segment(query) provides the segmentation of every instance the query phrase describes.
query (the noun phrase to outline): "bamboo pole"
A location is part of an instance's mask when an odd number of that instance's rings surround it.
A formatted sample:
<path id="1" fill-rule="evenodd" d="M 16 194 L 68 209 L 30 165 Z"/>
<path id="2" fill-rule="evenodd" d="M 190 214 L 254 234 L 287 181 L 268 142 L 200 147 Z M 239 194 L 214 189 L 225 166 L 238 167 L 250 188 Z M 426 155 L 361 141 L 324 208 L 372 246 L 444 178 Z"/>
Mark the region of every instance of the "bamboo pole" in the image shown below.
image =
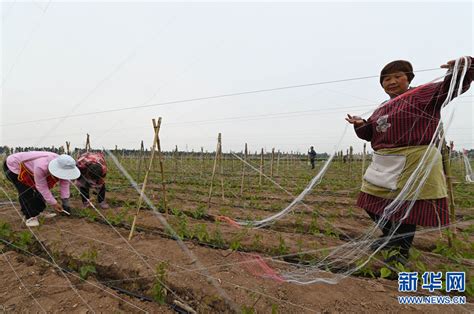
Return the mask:
<path id="1" fill-rule="evenodd" d="M 444 129 L 445 128 L 441 127 L 440 135 L 441 141 L 437 144 L 442 145 L 441 149 L 443 168 L 445 174 L 449 201 L 450 225 L 448 236 L 448 244 L 451 248 L 454 240 L 456 236 L 456 230 L 453 226 L 455 223 L 455 207 L 453 190 L 452 181 L 451 167 L 449 157 L 449 150 L 447 145 L 444 139 Z"/>
<path id="2" fill-rule="evenodd" d="M 218 136 L 218 141 L 216 149 L 216 153 L 215 155 L 212 173 L 211 177 L 209 193 L 208 202 L 208 209 L 210 209 L 211 203 L 212 193 L 213 187 L 213 183 L 217 167 L 218 160 L 218 156 L 220 149 L 220 145 L 221 133 L 219 133 Z"/>
<path id="3" fill-rule="evenodd" d="M 449 159 L 451 165 L 451 160 L 454 149 L 454 142 L 452 141 L 450 141 L 449 150 Z"/>
<path id="4" fill-rule="evenodd" d="M 66 153 L 69 155 L 71 155 L 70 146 L 70 142 L 66 141 Z"/>
<path id="5" fill-rule="evenodd" d="M 159 132 L 161 125 L 161 118 L 160 116 L 157 123 L 155 119 L 152 120 L 154 129 L 157 130 L 156 143 L 157 150 L 161 176 L 162 185 L 163 199 L 163 206 L 165 210 L 165 213 L 168 214 L 167 202 L 166 197 L 166 187 L 164 175 L 164 170 L 162 154 L 160 141 Z"/>
<path id="6" fill-rule="evenodd" d="M 248 154 L 248 150 L 247 143 L 245 143 L 244 158 L 244 162 L 242 164 L 242 172 L 241 185 L 240 196 L 244 195 L 243 194 L 244 186 L 244 182 L 246 166 L 247 158 Z"/>
<path id="7" fill-rule="evenodd" d="M 364 143 L 363 147 L 362 164 L 362 171 L 361 169 L 362 175 L 362 181 L 365 173 L 365 169 L 366 155 L 366 143 Z"/>
<path id="8" fill-rule="evenodd" d="M 204 169 L 204 154 L 203 147 L 201 147 L 201 152 L 200 156 L 201 166 L 200 178 L 202 178 L 203 173 Z"/>
<path id="9" fill-rule="evenodd" d="M 88 152 L 90 151 L 90 136 L 91 135 L 87 134 L 86 139 L 86 143 L 85 147 L 87 153 Z"/>
<path id="10" fill-rule="evenodd" d="M 348 158 L 349 168 L 349 174 L 352 179 L 353 172 L 352 171 L 352 167 L 353 151 L 353 147 L 351 146 L 350 145 Z"/>
<path id="11" fill-rule="evenodd" d="M 276 171 L 276 175 L 279 176 L 279 172 L 280 160 L 280 150 L 278 150 L 277 157 Z"/>
<path id="12" fill-rule="evenodd" d="M 274 178 L 273 177 L 274 161 L 275 153 L 275 148 L 272 148 L 271 162 L 270 171 L 270 177 Z"/>
<path id="13" fill-rule="evenodd" d="M 222 195 L 222 200 L 225 200 L 224 191 L 224 167 L 222 149 L 222 138 L 220 137 L 218 138 L 219 146 L 219 156 L 220 174 L 221 187 Z M 225 156 L 224 157 L 225 159 Z"/>
<path id="14" fill-rule="evenodd" d="M 178 147 L 176 144 L 175 149 L 174 155 L 175 169 L 174 168 L 175 175 L 175 181 L 177 181 L 178 167 Z"/>
<path id="15" fill-rule="evenodd" d="M 221 133 L 218 134 L 218 139 L 215 156 L 214 160 L 212 173 L 211 177 L 209 193 L 208 202 L 208 209 L 210 208 L 212 195 L 213 185 L 213 183 L 217 167 L 219 150 L 219 146 L 221 135 Z"/>
<path id="16" fill-rule="evenodd" d="M 263 167 L 264 165 L 264 151 L 262 147 L 261 149 L 261 153 L 260 164 L 259 181 L 259 186 L 263 185 L 262 184 Z"/>
<path id="17" fill-rule="evenodd" d="M 143 197 L 148 179 L 148 177 L 153 165 L 153 161 L 155 154 L 156 146 L 159 130 L 159 126 L 161 123 L 161 118 L 158 120 L 159 124 L 157 128 L 156 129 L 154 124 L 153 123 L 154 131 L 154 136 L 150 159 L 148 168 L 145 174 L 144 180 L 142 186 L 138 202 L 137 210 L 136 210 L 129 235 L 128 239 L 129 241 L 132 239 L 135 228 L 136 222 L 140 209 L 142 203 Z"/>
<path id="18" fill-rule="evenodd" d="M 143 139 L 141 142 L 139 158 L 138 164 L 137 175 L 137 180 L 140 181 L 141 176 L 141 172 L 142 166 L 144 155 L 144 144 Z"/>
<path id="19" fill-rule="evenodd" d="M 453 188 L 452 181 L 452 177 L 451 164 L 449 158 L 449 150 L 447 145 L 443 144 L 442 150 L 443 166 L 445 172 L 448 194 L 449 202 L 450 224 L 452 226 L 455 224 L 456 217 L 455 212 L 455 206 Z M 452 247 L 453 241 L 456 237 L 456 228 L 454 227 L 450 227 L 450 232 L 448 236 L 448 243 L 449 247 Z"/>

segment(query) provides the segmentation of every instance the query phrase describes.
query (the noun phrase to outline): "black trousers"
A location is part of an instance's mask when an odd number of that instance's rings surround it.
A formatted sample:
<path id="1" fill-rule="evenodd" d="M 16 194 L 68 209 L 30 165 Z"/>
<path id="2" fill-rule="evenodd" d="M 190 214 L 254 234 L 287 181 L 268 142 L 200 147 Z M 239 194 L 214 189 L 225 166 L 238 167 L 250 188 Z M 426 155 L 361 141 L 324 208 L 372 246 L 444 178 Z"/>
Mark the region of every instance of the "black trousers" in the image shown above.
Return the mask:
<path id="1" fill-rule="evenodd" d="M 87 203 L 90 198 L 90 194 L 89 193 L 91 187 L 88 183 L 84 183 L 86 184 L 81 187 L 80 188 L 81 198 L 83 203 Z M 105 199 L 106 188 L 104 183 L 101 188 L 99 190 L 97 194 L 97 199 L 99 203 L 101 203 L 106 200 Z"/>
<path id="2" fill-rule="evenodd" d="M 18 197 L 22 212 L 26 219 L 37 216 L 46 208 L 46 204 L 42 195 L 34 188 L 28 186 L 18 181 L 18 175 L 14 173 L 10 170 L 4 161 L 3 168 L 5 175 L 9 181 L 11 181 L 17 190 L 19 197 Z"/>
<path id="3" fill-rule="evenodd" d="M 385 247 L 399 248 L 400 252 L 404 257 L 408 258 L 410 249 L 414 238 L 416 229 L 416 225 L 402 223 L 395 232 L 390 240 Z M 380 227 L 384 237 L 388 237 L 392 232 L 392 228 L 395 228 L 396 223 L 389 220 L 385 220 Z M 377 223 L 380 219 L 380 216 L 369 212 L 367 212 L 372 219 Z"/>
<path id="4" fill-rule="evenodd" d="M 312 169 L 316 168 L 315 167 L 315 159 L 310 159 L 310 161 Z"/>

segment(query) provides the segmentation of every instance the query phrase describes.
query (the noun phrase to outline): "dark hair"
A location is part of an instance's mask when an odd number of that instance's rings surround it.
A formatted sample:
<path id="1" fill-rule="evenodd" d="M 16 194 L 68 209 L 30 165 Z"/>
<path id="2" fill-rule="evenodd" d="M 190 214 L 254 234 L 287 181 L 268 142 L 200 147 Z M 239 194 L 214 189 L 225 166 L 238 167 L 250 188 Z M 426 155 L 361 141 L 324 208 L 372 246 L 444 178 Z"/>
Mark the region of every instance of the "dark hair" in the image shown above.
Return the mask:
<path id="1" fill-rule="evenodd" d="M 92 163 L 87 166 L 87 170 L 86 175 L 89 179 L 91 179 L 95 181 L 99 180 L 103 175 L 102 166 L 98 163 Z"/>
<path id="2" fill-rule="evenodd" d="M 413 80 L 414 76 L 413 69 L 411 63 L 405 60 L 397 60 L 391 62 L 386 65 L 385 65 L 380 74 L 380 82 L 381 86 L 384 78 L 384 77 L 390 74 L 398 72 L 402 72 L 405 73 L 408 79 L 409 83 Z"/>

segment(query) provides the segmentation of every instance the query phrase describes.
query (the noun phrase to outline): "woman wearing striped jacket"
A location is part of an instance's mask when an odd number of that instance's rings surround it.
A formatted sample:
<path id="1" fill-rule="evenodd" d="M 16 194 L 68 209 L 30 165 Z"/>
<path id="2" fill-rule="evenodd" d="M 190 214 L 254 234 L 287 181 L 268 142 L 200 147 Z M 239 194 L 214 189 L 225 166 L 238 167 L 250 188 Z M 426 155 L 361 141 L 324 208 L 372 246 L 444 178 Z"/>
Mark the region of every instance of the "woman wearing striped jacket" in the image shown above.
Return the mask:
<path id="1" fill-rule="evenodd" d="M 430 145 L 439 123 L 441 106 L 445 102 L 451 82 L 452 72 L 455 63 L 453 59 L 440 67 L 449 69 L 448 74 L 442 82 L 430 83 L 414 88 L 409 87 L 414 75 L 412 66 L 408 61 L 398 60 L 386 65 L 381 71 L 380 83 L 390 99 L 377 108 L 367 120 L 348 114 L 346 120 L 353 125 L 358 137 L 370 142 L 374 152 L 373 160 L 365 174 L 357 205 L 365 210 L 373 220 L 378 222 L 383 215 L 385 219 L 380 224 L 383 235 L 381 240 L 375 243 L 376 248 L 385 242 L 386 248 L 399 250 L 400 254 L 390 259 L 406 263 L 417 225 L 431 227 L 449 225 L 447 190 L 440 153 Z M 398 208 L 389 215 L 384 215 L 384 210 L 396 198 L 425 153 L 429 160 L 434 160 L 434 164 L 426 180 L 415 196 L 413 192 L 407 194 Z M 474 73 L 472 57 L 467 57 L 469 67 L 462 83 L 462 93 L 469 89 Z M 393 233 L 392 241 L 382 241 Z M 400 224 L 398 228 L 393 226 Z M 454 96 L 458 96 L 455 91 Z"/>

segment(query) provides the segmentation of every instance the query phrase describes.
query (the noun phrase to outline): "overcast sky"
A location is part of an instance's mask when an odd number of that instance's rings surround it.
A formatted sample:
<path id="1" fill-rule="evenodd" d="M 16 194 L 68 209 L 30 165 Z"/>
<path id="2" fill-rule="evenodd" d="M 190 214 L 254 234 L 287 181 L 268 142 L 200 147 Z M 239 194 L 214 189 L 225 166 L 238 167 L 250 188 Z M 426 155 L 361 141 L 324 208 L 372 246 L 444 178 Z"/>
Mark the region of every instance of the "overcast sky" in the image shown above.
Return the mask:
<path id="1" fill-rule="evenodd" d="M 166 151 L 178 144 L 179 150 L 215 150 L 217 133 L 222 132 L 224 151 L 241 150 L 247 141 L 252 152 L 261 148 L 304 152 L 313 144 L 318 152 L 330 152 L 346 126 L 345 113 L 368 116 L 376 106 L 387 98 L 376 77 L 350 81 L 195 101 L 179 102 L 183 100 L 250 91 L 378 75 L 382 66 L 395 59 L 410 60 L 416 70 L 437 68 L 446 61 L 464 55 L 473 55 L 473 2 L 417 3 L 407 2 L 387 3 L 276 3 L 122 2 L 2 2 L 2 80 L 0 144 L 12 146 L 64 145 L 66 139 L 76 148 L 84 145 L 86 133 L 90 134 L 93 148 L 116 147 L 138 148 L 142 139 L 150 147 L 153 136 L 151 118 L 162 117 L 161 142 Z M 473 113 L 473 94 L 472 90 L 451 104 L 449 110 L 457 109 L 448 135 L 448 140 L 454 140 L 456 148 L 474 148 Z M 443 69 L 417 73 L 412 85 L 425 83 L 443 75 Z M 344 146 L 352 145 L 359 151 L 364 143 L 349 130 L 343 141 Z M 79 114 L 153 104 L 158 106 L 90 115 Z"/>

